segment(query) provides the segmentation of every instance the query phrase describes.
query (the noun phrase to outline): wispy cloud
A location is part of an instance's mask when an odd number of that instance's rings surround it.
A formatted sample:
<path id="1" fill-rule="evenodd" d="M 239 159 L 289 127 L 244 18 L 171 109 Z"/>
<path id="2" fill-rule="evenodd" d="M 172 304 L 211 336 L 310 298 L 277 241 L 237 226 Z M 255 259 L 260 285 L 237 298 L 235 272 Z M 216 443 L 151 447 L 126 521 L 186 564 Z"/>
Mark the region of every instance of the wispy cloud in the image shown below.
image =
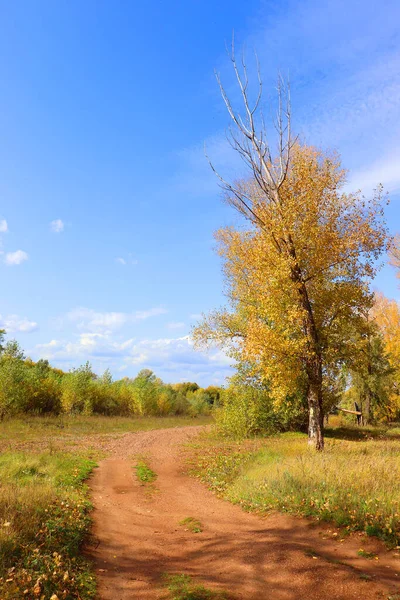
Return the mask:
<path id="1" fill-rule="evenodd" d="M 368 167 L 362 168 L 351 173 L 346 189 L 350 189 L 354 191 L 361 189 L 366 194 L 370 194 L 372 190 L 376 189 L 377 185 L 381 183 L 384 185 L 384 191 L 388 191 L 392 195 L 400 192 L 400 151 L 396 150 L 390 155 L 375 162 L 372 162 Z"/>
<path id="2" fill-rule="evenodd" d="M 0 233 L 6 233 L 8 230 L 8 224 L 6 220 L 4 219 L 0 219 Z"/>
<path id="3" fill-rule="evenodd" d="M 13 314 L 3 317 L 0 314 L 0 329 L 6 329 L 7 334 L 20 333 L 29 333 L 34 331 L 38 329 L 38 324 L 24 317 L 20 317 L 17 315 Z"/>
<path id="4" fill-rule="evenodd" d="M 45 344 L 38 344 L 32 353 L 58 363 L 66 367 L 72 366 L 88 360 L 100 368 L 111 365 L 116 372 L 128 372 L 134 375 L 142 368 L 146 367 L 153 370 L 166 381 L 194 380 L 205 385 L 212 383 L 223 383 L 226 377 L 232 374 L 231 361 L 221 350 L 213 350 L 208 353 L 200 353 L 194 350 L 192 342 L 188 336 L 173 338 L 165 338 L 137 340 L 132 338 L 124 340 L 115 340 L 111 334 L 89 333 L 80 333 L 75 342 L 58 340 L 54 339 Z"/>
<path id="5" fill-rule="evenodd" d="M 28 255 L 25 251 L 21 250 L 18 250 L 14 252 L 9 252 L 5 253 L 4 258 L 4 263 L 9 266 L 12 266 L 19 265 L 25 261 L 28 260 L 29 256 Z"/>
<path id="6" fill-rule="evenodd" d="M 337 149 L 342 154 L 345 166 L 350 169 L 350 183 L 368 193 L 380 182 L 392 194 L 400 191 L 399 147 L 400 127 L 400 106 L 399 33 L 400 5 L 398 0 L 385 0 L 383 10 L 376 12 L 376 3 L 371 1 L 360 4 L 358 0 L 336 0 L 332 3 L 325 3 L 318 0 L 287 0 L 283 5 L 279 3 L 267 10 L 263 1 L 257 19 L 249 20 L 248 30 L 237 44 L 238 55 L 244 42 L 250 79 L 250 96 L 253 83 L 257 81 L 251 48 L 255 48 L 260 62 L 264 84 L 263 108 L 272 147 L 275 148 L 273 120 L 276 106 L 275 87 L 278 71 L 291 79 L 294 130 L 308 143 L 328 149 Z M 214 194 L 218 192 L 218 182 L 210 169 L 204 156 L 203 140 L 182 150 L 179 156 L 181 165 L 174 176 L 173 183 L 178 191 L 196 195 Z M 237 157 L 229 146 L 222 131 L 216 131 L 206 142 L 207 152 L 222 175 L 230 179 L 243 173 Z M 217 64 L 224 84 L 234 106 L 240 106 L 239 93 L 230 61 L 223 53 Z M 218 121 L 224 109 L 216 83 L 211 92 Z M 230 119 L 225 111 L 227 127 Z"/>
<path id="7" fill-rule="evenodd" d="M 51 231 L 54 233 L 61 233 L 64 229 L 65 226 L 63 221 L 61 219 L 58 219 L 51 221 L 50 226 Z"/>
<path id="8" fill-rule="evenodd" d="M 135 311 L 131 313 L 119 312 L 103 312 L 83 307 L 79 307 L 69 312 L 66 316 L 69 321 L 75 323 L 78 329 L 96 333 L 101 333 L 115 331 L 127 325 L 153 317 L 167 313 L 166 309 L 162 307 L 156 307 L 149 309 Z"/>

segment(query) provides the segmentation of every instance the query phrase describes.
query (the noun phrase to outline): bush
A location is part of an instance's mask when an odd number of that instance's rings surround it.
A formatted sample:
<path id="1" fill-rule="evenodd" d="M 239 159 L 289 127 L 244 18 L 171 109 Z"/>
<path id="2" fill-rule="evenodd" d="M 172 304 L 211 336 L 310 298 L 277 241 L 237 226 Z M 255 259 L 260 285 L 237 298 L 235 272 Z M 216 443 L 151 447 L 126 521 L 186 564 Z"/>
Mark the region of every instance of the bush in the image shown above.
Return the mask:
<path id="1" fill-rule="evenodd" d="M 210 414 L 210 407 L 209 396 L 201 389 L 199 389 L 194 392 L 188 392 L 187 396 L 188 406 L 188 415 L 195 417 L 199 415 L 205 415 Z"/>
<path id="2" fill-rule="evenodd" d="M 303 429 L 306 424 L 307 413 L 305 407 L 305 400 L 301 395 L 288 398 L 285 404 L 276 406 L 266 391 L 247 385 L 232 385 L 222 391 L 220 399 L 220 406 L 215 412 L 218 428 L 223 435 L 239 439 L 260 433 L 268 433 L 298 429 Z"/>

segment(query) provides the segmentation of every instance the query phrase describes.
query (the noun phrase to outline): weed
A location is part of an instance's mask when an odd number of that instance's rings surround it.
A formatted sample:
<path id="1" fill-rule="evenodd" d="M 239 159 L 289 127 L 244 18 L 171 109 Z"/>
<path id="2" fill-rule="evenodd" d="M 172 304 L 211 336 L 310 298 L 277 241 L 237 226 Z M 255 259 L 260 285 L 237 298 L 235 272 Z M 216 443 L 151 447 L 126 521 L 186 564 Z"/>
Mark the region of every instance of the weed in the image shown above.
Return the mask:
<path id="1" fill-rule="evenodd" d="M 223 593 L 210 590 L 201 585 L 194 584 L 190 576 L 183 574 L 178 575 L 166 575 L 166 585 L 170 594 L 171 600 L 227 600 L 227 596 Z"/>
<path id="2" fill-rule="evenodd" d="M 4 600 L 39 597 L 48 598 L 57 593 L 67 600 L 83 597 L 89 599 L 95 597 L 95 581 L 89 566 L 79 551 L 90 526 L 89 514 L 91 506 L 87 498 L 87 488 L 83 482 L 94 466 L 93 461 L 75 455 L 54 453 L 30 454 L 8 452 L 0 455 L 0 476 L 2 483 L 0 490 L 0 597 Z"/>
<path id="3" fill-rule="evenodd" d="M 193 533 L 200 533 L 203 531 L 203 527 L 200 521 L 192 517 L 188 517 L 184 519 L 179 523 L 179 524 L 185 527 L 185 528 Z"/>
<path id="4" fill-rule="evenodd" d="M 314 559 L 319 558 L 319 554 L 314 550 L 311 548 L 305 550 L 305 555 Z"/>
<path id="5" fill-rule="evenodd" d="M 157 474 L 143 461 L 145 460 L 140 460 L 135 467 L 137 476 L 139 480 L 144 484 L 152 483 L 156 480 Z"/>
<path id="6" fill-rule="evenodd" d="M 375 553 L 366 551 L 362 549 L 361 549 L 356 553 L 361 557 L 366 558 L 371 560 L 377 557 L 377 554 Z"/>

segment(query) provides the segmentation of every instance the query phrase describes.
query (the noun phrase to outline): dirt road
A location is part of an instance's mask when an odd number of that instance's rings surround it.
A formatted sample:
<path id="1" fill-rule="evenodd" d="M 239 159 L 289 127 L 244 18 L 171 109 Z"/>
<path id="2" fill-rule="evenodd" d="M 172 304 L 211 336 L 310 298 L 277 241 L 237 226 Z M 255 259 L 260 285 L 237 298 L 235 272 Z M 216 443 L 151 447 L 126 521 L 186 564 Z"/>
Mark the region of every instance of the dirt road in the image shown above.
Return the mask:
<path id="1" fill-rule="evenodd" d="M 209 588 L 225 591 L 231 599 L 262 600 L 366 600 L 384 598 L 400 590 L 400 561 L 379 544 L 379 562 L 356 556 L 361 541 L 352 537 L 342 542 L 326 539 L 321 528 L 306 520 L 275 514 L 263 518 L 243 512 L 240 508 L 217 498 L 199 482 L 183 473 L 182 445 L 198 433 L 201 427 L 184 427 L 125 435 L 113 441 L 111 450 L 112 456 L 101 462 L 90 482 L 95 509 L 93 533 L 98 545 L 90 548 L 90 554 L 95 562 L 101 600 L 151 600 L 166 597 L 161 578 L 166 573 L 186 573 Z M 157 473 L 156 488 L 153 492 L 138 482 L 133 467 L 137 455 L 146 456 L 151 467 Z M 197 519 L 203 524 L 203 533 L 188 532 L 179 523 L 188 516 Z M 363 548 L 369 548 L 378 542 L 363 542 Z"/>

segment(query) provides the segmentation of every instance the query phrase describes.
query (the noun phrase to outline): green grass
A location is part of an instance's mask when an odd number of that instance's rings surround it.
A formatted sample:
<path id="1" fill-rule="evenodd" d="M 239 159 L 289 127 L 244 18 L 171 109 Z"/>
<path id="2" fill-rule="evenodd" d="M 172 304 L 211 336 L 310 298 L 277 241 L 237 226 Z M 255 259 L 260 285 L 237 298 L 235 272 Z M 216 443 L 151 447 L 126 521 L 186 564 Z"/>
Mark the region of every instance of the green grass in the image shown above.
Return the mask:
<path id="1" fill-rule="evenodd" d="M 81 547 L 90 526 L 90 505 L 84 481 L 95 465 L 92 460 L 72 454 L 29 454 L 13 452 L 7 452 L 0 455 L 0 596 L 3 600 L 16 600 L 20 598 L 48 598 L 57 593 L 65 600 L 95 598 L 95 581 L 88 564 L 81 554 Z"/>
<path id="2" fill-rule="evenodd" d="M 141 482 L 144 484 L 154 483 L 158 475 L 148 466 L 144 460 L 140 460 L 135 467 L 136 473 L 139 480 Z"/>
<path id="3" fill-rule="evenodd" d="M 213 591 L 204 587 L 204 586 L 193 583 L 191 577 L 184 574 L 178 575 L 166 575 L 166 585 L 169 592 L 171 600 L 228 600 L 225 593 Z"/>
<path id="4" fill-rule="evenodd" d="M 203 527 L 200 521 L 192 517 L 188 517 L 179 522 L 179 524 L 185 527 L 185 528 L 193 533 L 200 533 L 203 531 Z"/>
<path id="5" fill-rule="evenodd" d="M 325 453 L 317 453 L 309 449 L 304 435 L 291 433 L 274 436 L 266 439 L 236 443 L 204 438 L 202 444 L 197 447 L 194 471 L 214 491 L 247 510 L 266 512 L 274 510 L 313 517 L 319 520 L 332 522 L 348 531 L 361 530 L 381 538 L 391 545 L 398 545 L 400 541 L 400 437 L 396 435 L 396 429 L 352 428 L 343 428 L 339 431 L 332 429 L 328 431 Z"/>
<path id="6" fill-rule="evenodd" d="M 8 419 L 0 423 L 0 443 L 2 447 L 13 442 L 24 442 L 48 440 L 52 438 L 64 438 L 102 434 L 132 432 L 153 430 L 163 428 L 210 424 L 214 420 L 209 416 L 201 416 L 194 418 L 186 416 L 132 418 L 128 417 L 114 417 L 95 415 L 90 416 L 78 415 L 62 415 L 58 416 L 26 416 L 19 418 Z"/>
<path id="7" fill-rule="evenodd" d="M 366 558 L 370 560 L 374 559 L 378 556 L 377 555 L 376 553 L 366 551 L 362 549 L 361 549 L 356 553 L 361 557 Z"/>

